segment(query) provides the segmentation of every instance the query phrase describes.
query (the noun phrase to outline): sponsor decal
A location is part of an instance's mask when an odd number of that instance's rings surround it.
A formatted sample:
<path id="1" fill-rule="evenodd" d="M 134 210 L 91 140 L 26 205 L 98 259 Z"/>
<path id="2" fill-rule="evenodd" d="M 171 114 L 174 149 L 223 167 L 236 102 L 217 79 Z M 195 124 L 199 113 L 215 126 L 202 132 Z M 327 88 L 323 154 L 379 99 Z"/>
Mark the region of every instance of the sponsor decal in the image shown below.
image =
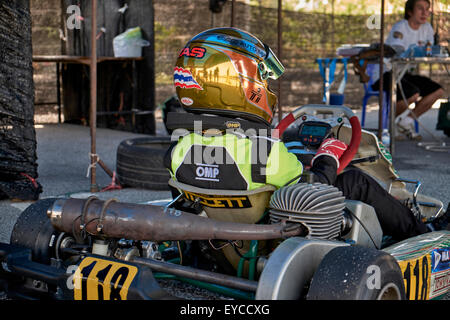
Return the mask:
<path id="1" fill-rule="evenodd" d="M 181 67 L 175 67 L 174 70 L 174 83 L 175 87 L 178 87 L 188 89 L 194 89 L 203 90 L 203 89 L 195 80 L 191 72 L 188 70 Z"/>
<path id="2" fill-rule="evenodd" d="M 378 144 L 381 152 L 388 162 L 392 163 L 392 156 L 384 145 L 381 141 L 378 141 Z M 395 169 L 394 170 L 396 173 Z"/>
<path id="3" fill-rule="evenodd" d="M 450 270 L 450 259 L 449 254 L 450 256 L 450 250 L 447 248 L 443 249 L 437 249 L 432 252 L 432 272 L 439 272 L 445 270 Z"/>
<path id="4" fill-rule="evenodd" d="M 238 47 L 239 49 L 243 49 L 248 51 L 261 57 L 264 57 L 266 53 L 262 48 L 260 48 L 249 42 L 238 38 L 227 35 L 218 35 L 217 38 L 220 42 L 223 42 L 230 45 L 234 47 Z"/>
<path id="5" fill-rule="evenodd" d="M 179 56 L 180 57 L 182 56 L 191 57 L 195 58 L 200 59 L 204 57 L 206 52 L 206 49 L 202 47 L 195 47 L 191 48 L 185 47 L 181 52 Z"/>
<path id="6" fill-rule="evenodd" d="M 182 97 L 184 98 L 181 98 L 181 102 L 185 105 L 190 106 L 192 105 L 194 101 L 190 98 L 186 97 Z"/>
<path id="7" fill-rule="evenodd" d="M 241 127 L 241 124 L 238 122 L 230 121 L 226 121 L 225 124 L 226 128 L 229 129 L 237 129 Z"/>
<path id="8" fill-rule="evenodd" d="M 227 208 L 238 209 L 247 208 L 251 207 L 251 203 L 247 196 L 216 196 L 199 194 L 186 191 L 184 191 L 186 198 L 191 201 L 195 201 L 199 200 L 199 203 L 208 207 L 217 208 Z"/>
<path id="9" fill-rule="evenodd" d="M 195 165 L 197 166 L 195 171 L 196 175 L 195 179 L 198 180 L 204 180 L 211 181 L 220 182 L 220 179 L 218 179 L 218 175 L 220 174 L 219 166 L 217 165 L 197 164 Z"/>
<path id="10" fill-rule="evenodd" d="M 449 290 L 450 286 L 450 270 L 446 270 L 435 274 L 432 274 L 431 278 L 430 293 L 430 299 L 433 298 L 437 297 L 444 294 Z"/>
<path id="11" fill-rule="evenodd" d="M 256 103 L 260 103 L 259 102 L 262 96 L 261 89 L 259 86 L 256 90 L 252 90 L 251 93 L 250 100 Z"/>
<path id="12" fill-rule="evenodd" d="M 403 34 L 401 32 L 395 31 L 393 35 L 394 38 L 399 39 L 403 39 Z"/>

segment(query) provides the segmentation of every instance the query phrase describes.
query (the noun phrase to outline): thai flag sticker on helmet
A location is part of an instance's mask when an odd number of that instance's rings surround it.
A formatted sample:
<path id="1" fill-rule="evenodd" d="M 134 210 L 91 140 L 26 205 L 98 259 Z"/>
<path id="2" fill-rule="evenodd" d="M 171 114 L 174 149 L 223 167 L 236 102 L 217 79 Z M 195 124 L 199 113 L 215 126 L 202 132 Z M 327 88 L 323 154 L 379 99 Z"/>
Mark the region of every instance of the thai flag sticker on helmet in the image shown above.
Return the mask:
<path id="1" fill-rule="evenodd" d="M 175 67 L 174 70 L 174 83 L 175 87 L 177 87 L 189 89 L 193 89 L 203 90 L 203 89 L 195 80 L 191 72 L 181 67 Z"/>

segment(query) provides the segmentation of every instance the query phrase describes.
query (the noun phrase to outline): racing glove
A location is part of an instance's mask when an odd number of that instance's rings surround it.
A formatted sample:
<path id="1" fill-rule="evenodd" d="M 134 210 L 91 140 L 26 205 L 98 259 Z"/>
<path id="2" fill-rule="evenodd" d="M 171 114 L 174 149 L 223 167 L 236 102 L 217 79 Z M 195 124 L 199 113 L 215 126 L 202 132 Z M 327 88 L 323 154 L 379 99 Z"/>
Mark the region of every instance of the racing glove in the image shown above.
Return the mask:
<path id="1" fill-rule="evenodd" d="M 339 160 L 342 155 L 348 147 L 345 143 L 339 140 L 331 138 L 327 138 L 329 139 L 324 140 L 320 146 L 316 154 L 313 158 L 311 162 L 311 166 L 313 166 L 314 160 L 322 156 L 326 156 L 331 157 L 335 160 L 337 164 L 337 168 L 339 168 L 340 162 L 339 164 Z"/>

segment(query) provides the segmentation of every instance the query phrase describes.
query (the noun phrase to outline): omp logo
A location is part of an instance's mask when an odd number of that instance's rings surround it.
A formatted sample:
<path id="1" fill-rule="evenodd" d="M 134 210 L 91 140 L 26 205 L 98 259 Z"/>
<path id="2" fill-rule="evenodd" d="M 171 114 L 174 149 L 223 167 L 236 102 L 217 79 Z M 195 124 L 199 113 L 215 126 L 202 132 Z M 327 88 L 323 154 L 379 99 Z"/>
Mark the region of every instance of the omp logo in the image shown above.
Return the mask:
<path id="1" fill-rule="evenodd" d="M 219 167 L 218 165 L 200 164 L 196 164 L 197 168 L 196 169 L 196 175 L 195 179 L 198 180 L 203 180 L 219 182 L 220 180 L 217 178 L 220 172 Z"/>

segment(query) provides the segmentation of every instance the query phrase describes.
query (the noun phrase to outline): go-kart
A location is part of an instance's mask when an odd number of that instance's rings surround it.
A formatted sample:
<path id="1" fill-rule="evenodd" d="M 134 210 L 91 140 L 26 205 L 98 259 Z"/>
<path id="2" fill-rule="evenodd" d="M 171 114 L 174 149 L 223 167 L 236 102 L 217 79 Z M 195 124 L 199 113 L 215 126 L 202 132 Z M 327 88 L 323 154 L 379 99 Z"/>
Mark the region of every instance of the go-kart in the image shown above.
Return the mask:
<path id="1" fill-rule="evenodd" d="M 121 203 L 113 199 L 104 201 L 92 196 L 86 199 L 62 198 L 44 199 L 32 204 L 22 213 L 14 227 L 9 244 L 0 244 L 0 287 L 11 299 L 119 300 L 131 299 L 172 299 L 176 296 L 162 287 L 161 280 L 177 280 L 238 299 L 279 299 L 283 300 L 304 299 L 436 299 L 445 295 L 450 287 L 450 231 L 434 231 L 396 243 L 383 234 L 373 207 L 359 201 L 346 200 L 338 189 L 332 186 L 308 182 L 309 176 L 306 169 L 302 182 L 278 188 L 267 186 L 251 191 L 208 190 L 170 180 L 169 184 L 175 192 L 172 200 L 159 203 Z M 391 193 L 404 202 L 408 199 L 421 219 L 428 220 L 443 215 L 443 204 L 438 200 L 418 193 L 420 183 L 399 178 L 387 151 L 374 134 L 361 129 L 358 119 L 350 108 L 342 106 L 308 105 L 298 108 L 281 121 L 275 132 L 298 157 L 311 157 L 324 139 L 333 135 L 349 145 L 340 162 L 340 172 L 350 165 L 360 168 L 384 183 Z M 414 192 L 407 191 L 406 183 L 416 183 Z"/>

